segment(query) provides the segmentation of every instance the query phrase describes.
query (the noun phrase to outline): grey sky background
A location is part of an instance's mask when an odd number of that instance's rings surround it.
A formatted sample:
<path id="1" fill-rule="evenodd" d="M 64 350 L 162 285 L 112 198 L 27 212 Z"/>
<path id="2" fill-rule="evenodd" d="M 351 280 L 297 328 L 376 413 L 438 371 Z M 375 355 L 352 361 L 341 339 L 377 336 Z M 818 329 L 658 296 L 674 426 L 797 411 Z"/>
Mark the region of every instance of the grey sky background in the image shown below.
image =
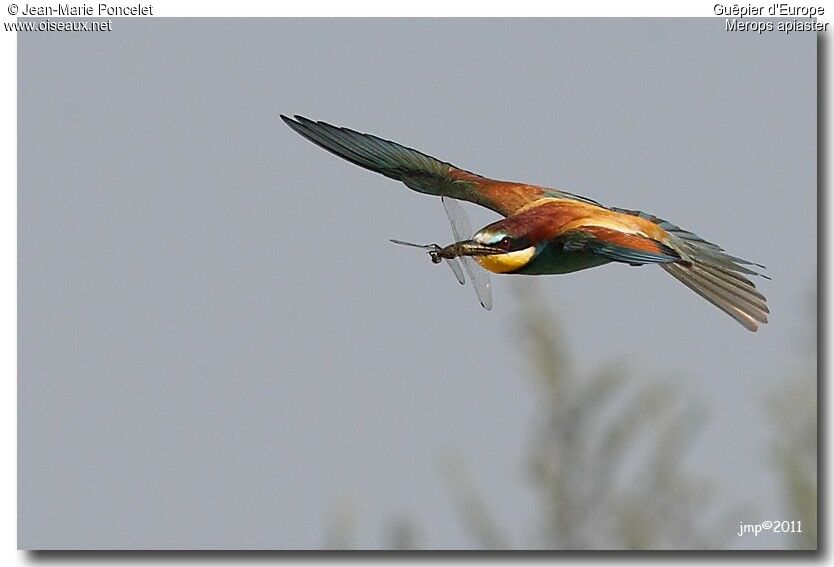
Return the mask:
<path id="1" fill-rule="evenodd" d="M 116 19 L 111 33 L 18 33 L 19 225 L 19 545 L 26 548 L 320 548 L 333 510 L 348 505 L 357 516 L 356 546 L 383 546 L 386 521 L 403 515 L 419 523 L 424 544 L 440 548 L 472 546 L 455 513 L 438 461 L 445 451 L 459 451 L 504 529 L 522 546 L 537 521 L 523 463 L 529 449 L 533 388 L 517 339 L 512 277 L 493 277 L 495 309 L 486 313 L 469 290 L 417 252 L 392 246 L 388 238 L 447 243 L 451 238 L 440 202 L 329 155 L 292 132 L 276 116 L 295 113 L 387 137 L 483 175 L 559 187 L 609 204 L 652 212 L 769 268 L 770 282 L 760 282 L 772 310 L 772 322 L 753 335 L 657 268 L 612 266 L 537 280 L 550 306 L 558 313 L 581 370 L 620 358 L 654 378 L 669 377 L 680 394 L 706 406 L 708 421 L 689 457 L 689 466 L 711 479 L 724 502 L 757 507 L 749 523 L 786 516 L 767 457 L 768 429 L 762 402 L 795 368 L 806 336 L 813 333 L 810 302 L 816 279 L 816 36 L 724 32 L 724 20 L 294 20 Z M 785 538 L 737 540 L 738 546 L 785 546 Z M 467 206 L 479 227 L 496 217 Z"/>

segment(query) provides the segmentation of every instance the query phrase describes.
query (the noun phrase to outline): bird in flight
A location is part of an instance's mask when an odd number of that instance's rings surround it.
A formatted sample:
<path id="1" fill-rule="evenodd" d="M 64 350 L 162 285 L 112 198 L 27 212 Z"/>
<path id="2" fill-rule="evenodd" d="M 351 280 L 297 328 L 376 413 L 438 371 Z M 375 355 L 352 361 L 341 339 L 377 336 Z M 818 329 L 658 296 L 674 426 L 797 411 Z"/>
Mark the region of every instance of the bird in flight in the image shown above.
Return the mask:
<path id="1" fill-rule="evenodd" d="M 516 182 L 493 180 L 462 169 L 410 148 L 378 137 L 296 115 L 294 119 L 281 115 L 282 120 L 297 133 L 322 148 L 352 163 L 404 183 L 411 190 L 443 198 L 457 237 L 456 223 L 449 206 L 452 199 L 468 201 L 492 210 L 505 217 L 471 234 L 460 236 L 459 241 L 445 248 L 434 245 L 424 246 L 434 262 L 473 259 L 484 269 L 494 273 L 534 275 L 563 274 L 616 262 L 636 266 L 656 264 L 752 332 L 767 321 L 768 309 L 765 298 L 747 276 L 768 277 L 756 271 L 764 266 L 730 255 L 717 245 L 662 219 L 641 211 L 605 206 L 591 199 L 556 189 Z"/>

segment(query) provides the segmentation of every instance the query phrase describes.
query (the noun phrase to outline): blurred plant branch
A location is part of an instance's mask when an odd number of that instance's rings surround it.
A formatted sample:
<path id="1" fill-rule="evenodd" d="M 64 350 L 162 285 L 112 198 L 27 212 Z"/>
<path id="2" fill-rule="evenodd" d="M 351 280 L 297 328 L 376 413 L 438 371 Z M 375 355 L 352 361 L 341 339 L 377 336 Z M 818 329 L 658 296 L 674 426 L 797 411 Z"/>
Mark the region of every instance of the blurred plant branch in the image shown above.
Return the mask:
<path id="1" fill-rule="evenodd" d="M 751 511 L 728 510 L 717 502 L 710 483 L 694 475 L 685 463 L 688 450 L 706 418 L 700 407 L 672 388 L 679 380 L 650 380 L 621 361 L 611 361 L 588 373 L 577 372 L 558 321 L 538 294 L 535 283 L 518 284 L 520 344 L 531 367 L 537 405 L 527 467 L 538 504 L 538 532 L 525 542 L 515 543 L 490 510 L 459 454 L 448 454 L 442 463 L 458 514 L 477 546 L 483 549 L 721 549 L 727 547 L 739 517 L 752 517 Z M 769 401 L 768 407 L 773 425 L 772 461 L 784 487 L 786 513 L 803 523 L 803 534 L 791 540 L 798 549 L 814 549 L 817 545 L 817 444 L 816 335 L 810 332 L 807 365 L 799 369 Z M 389 548 L 416 549 L 415 525 L 402 521 L 388 531 Z M 334 542 L 343 543 L 351 523 L 343 518 L 333 523 L 342 525 Z"/>
<path id="2" fill-rule="evenodd" d="M 556 318 L 539 297 L 534 284 L 518 285 L 520 312 L 519 340 L 531 365 L 537 394 L 537 431 L 531 447 L 529 469 L 541 509 L 540 533 L 525 547 L 549 549 L 685 549 L 719 547 L 724 536 L 705 528 L 704 516 L 714 511 L 707 483 L 691 476 L 681 463 L 703 417 L 696 405 L 677 396 L 667 383 L 649 382 L 631 372 L 625 364 L 615 361 L 586 376 L 576 372 Z M 456 481 L 451 482 L 458 511 L 480 546 L 490 549 L 508 548 L 510 540 L 487 513 L 484 501 L 475 491 L 472 481 L 462 482 L 459 464 Z"/>
<path id="3" fill-rule="evenodd" d="M 671 389 L 676 380 L 648 381 L 621 362 L 613 361 L 585 376 L 575 371 L 556 318 L 533 285 L 518 286 L 522 343 L 532 363 L 537 387 L 539 434 L 532 447 L 532 479 L 543 503 L 542 545 L 552 549 L 690 549 L 718 545 L 718 533 L 708 533 L 700 519 L 713 510 L 707 483 L 692 476 L 682 464 L 687 450 L 704 419 L 700 408 Z"/>

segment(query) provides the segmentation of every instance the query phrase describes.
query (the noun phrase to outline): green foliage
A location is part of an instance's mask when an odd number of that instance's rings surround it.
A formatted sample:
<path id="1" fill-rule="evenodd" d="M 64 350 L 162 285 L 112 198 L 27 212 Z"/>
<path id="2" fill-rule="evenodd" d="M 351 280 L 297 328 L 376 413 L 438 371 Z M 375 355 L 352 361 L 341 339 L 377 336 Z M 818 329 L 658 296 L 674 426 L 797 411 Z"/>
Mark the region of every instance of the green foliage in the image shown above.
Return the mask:
<path id="1" fill-rule="evenodd" d="M 485 549 L 529 548 L 538 549 L 690 549 L 723 547 L 727 536 L 710 529 L 710 525 L 734 525 L 731 521 L 717 523 L 711 492 L 705 482 L 691 476 L 683 465 L 688 447 L 704 417 L 692 403 L 682 401 L 668 385 L 673 380 L 650 381 L 632 372 L 623 362 L 613 361 L 586 376 L 576 371 L 555 316 L 546 309 L 531 283 L 518 288 L 521 310 L 517 332 L 531 367 L 537 402 L 534 437 L 531 444 L 528 468 L 539 508 L 539 530 L 530 541 L 514 545 L 490 514 L 485 501 L 478 493 L 459 459 L 448 459 L 445 469 L 459 513 L 478 547 Z"/>
<path id="2" fill-rule="evenodd" d="M 537 531 L 522 542 L 514 542 L 479 491 L 459 455 L 447 455 L 441 463 L 455 506 L 476 547 L 484 549 L 727 549 L 740 518 L 754 518 L 755 511 L 726 510 L 716 499 L 709 483 L 691 473 L 698 468 L 686 465 L 688 449 L 706 418 L 700 407 L 672 387 L 681 380 L 648 378 L 622 361 L 611 361 L 588 373 L 577 372 L 556 317 L 546 307 L 534 284 L 527 282 L 517 288 L 520 310 L 516 332 L 529 364 L 537 405 L 527 467 L 537 506 Z M 769 402 L 772 430 L 771 462 L 781 481 L 786 520 L 802 520 L 803 533 L 790 539 L 796 549 L 817 549 L 817 443 L 816 340 L 812 333 L 808 340 L 806 367 L 798 369 Z M 416 549 L 419 545 L 416 526 L 402 518 L 387 531 L 389 549 Z M 353 527 L 344 514 L 337 514 L 341 527 L 331 533 L 334 548 L 346 548 Z"/>
<path id="3" fill-rule="evenodd" d="M 536 422 L 538 432 L 531 448 L 532 481 L 541 503 L 542 527 L 538 546 L 553 549 L 690 549 L 721 546 L 722 537 L 710 531 L 705 516 L 714 512 L 709 488 L 703 480 L 693 477 L 683 465 L 688 448 L 703 418 L 698 408 L 669 387 L 674 380 L 648 380 L 630 370 L 624 362 L 613 361 L 585 376 L 576 371 L 554 315 L 548 311 L 532 285 L 520 288 L 521 317 L 520 340 L 533 367 L 538 403 Z"/>
<path id="4" fill-rule="evenodd" d="M 493 515 L 489 512 L 487 504 L 475 487 L 474 479 L 467 472 L 464 461 L 456 454 L 450 453 L 442 461 L 443 470 L 450 486 L 456 508 L 462 516 L 462 520 L 478 546 L 483 549 L 508 549 L 510 545 L 504 533 L 493 519 Z"/>

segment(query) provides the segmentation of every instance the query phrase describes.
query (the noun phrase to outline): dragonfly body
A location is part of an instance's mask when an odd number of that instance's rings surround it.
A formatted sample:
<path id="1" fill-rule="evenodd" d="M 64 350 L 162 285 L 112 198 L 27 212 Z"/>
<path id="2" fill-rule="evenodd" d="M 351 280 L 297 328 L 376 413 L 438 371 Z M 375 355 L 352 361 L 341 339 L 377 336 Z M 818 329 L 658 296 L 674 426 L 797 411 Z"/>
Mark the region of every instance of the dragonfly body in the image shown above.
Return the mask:
<path id="1" fill-rule="evenodd" d="M 767 321 L 768 308 L 764 297 L 747 276 L 762 275 L 756 270 L 762 266 L 728 254 L 720 247 L 653 215 L 639 211 L 605 206 L 591 199 L 556 189 L 521 183 L 488 179 L 394 142 L 297 116 L 293 119 L 281 117 L 291 128 L 312 142 L 348 161 L 402 182 L 414 191 L 442 197 L 447 205 L 450 199 L 464 200 L 489 208 L 505 217 L 445 248 L 426 249 L 435 261 L 471 257 L 487 270 L 497 273 L 533 275 L 564 274 L 615 262 L 636 265 L 656 264 L 751 331 Z"/>

